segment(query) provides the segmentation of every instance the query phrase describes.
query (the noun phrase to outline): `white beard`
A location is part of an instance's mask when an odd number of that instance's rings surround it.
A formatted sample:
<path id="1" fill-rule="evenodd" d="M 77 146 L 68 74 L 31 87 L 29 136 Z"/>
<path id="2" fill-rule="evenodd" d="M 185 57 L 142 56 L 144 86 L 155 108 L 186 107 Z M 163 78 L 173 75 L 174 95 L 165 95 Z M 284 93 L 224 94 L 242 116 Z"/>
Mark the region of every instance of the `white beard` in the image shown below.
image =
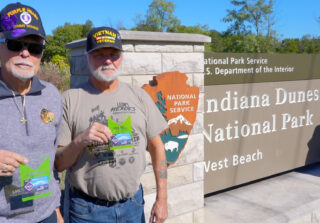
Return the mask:
<path id="1" fill-rule="evenodd" d="M 18 79 L 24 82 L 25 82 L 30 79 L 35 75 L 34 72 L 34 68 L 33 70 L 34 65 L 32 63 L 23 61 L 23 63 L 25 63 L 32 67 L 32 71 L 31 71 L 27 74 L 22 74 L 13 67 L 12 70 L 12 75 Z M 15 65 L 21 63 L 21 61 L 15 61 L 13 64 Z"/>
<path id="2" fill-rule="evenodd" d="M 112 65 L 107 65 L 109 66 L 104 65 L 99 67 L 96 69 L 93 68 L 91 64 L 89 64 L 89 68 L 92 74 L 97 80 L 107 82 L 111 82 L 117 78 L 120 74 L 120 73 L 119 69 L 117 69 Z M 114 69 L 115 71 L 112 75 L 108 75 L 108 76 L 103 73 L 104 68 L 105 69 Z"/>

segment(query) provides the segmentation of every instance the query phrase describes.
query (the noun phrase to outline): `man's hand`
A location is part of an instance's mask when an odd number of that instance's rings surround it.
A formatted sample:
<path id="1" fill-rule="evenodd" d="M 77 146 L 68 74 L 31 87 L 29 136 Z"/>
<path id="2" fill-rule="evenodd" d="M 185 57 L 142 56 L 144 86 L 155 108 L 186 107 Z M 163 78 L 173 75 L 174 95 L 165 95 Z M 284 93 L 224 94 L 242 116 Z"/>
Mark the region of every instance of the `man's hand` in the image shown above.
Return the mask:
<path id="1" fill-rule="evenodd" d="M 55 160 L 55 166 L 59 172 L 60 172 L 72 166 L 80 157 L 85 147 L 89 145 L 94 142 L 107 143 L 111 138 L 112 133 L 109 128 L 105 125 L 96 122 L 83 132 L 76 136 L 74 140 L 68 145 L 64 147 L 58 145 L 58 149 L 56 153 Z"/>
<path id="2" fill-rule="evenodd" d="M 168 216 L 168 214 L 167 201 L 165 200 L 160 201 L 157 199 L 152 208 L 149 223 L 163 223 L 166 219 Z"/>
<path id="3" fill-rule="evenodd" d="M 5 150 L 0 150 L 0 176 L 12 176 L 13 172 L 18 168 L 20 163 L 25 164 L 29 163 L 28 162 L 27 158 L 24 157 L 16 153 Z"/>
<path id="4" fill-rule="evenodd" d="M 106 126 L 102 124 L 96 122 L 86 130 L 80 134 L 75 138 L 75 143 L 80 145 L 83 147 L 84 147 L 90 144 L 95 141 L 98 142 L 104 143 L 109 141 L 111 137 L 112 134 L 109 128 Z"/>

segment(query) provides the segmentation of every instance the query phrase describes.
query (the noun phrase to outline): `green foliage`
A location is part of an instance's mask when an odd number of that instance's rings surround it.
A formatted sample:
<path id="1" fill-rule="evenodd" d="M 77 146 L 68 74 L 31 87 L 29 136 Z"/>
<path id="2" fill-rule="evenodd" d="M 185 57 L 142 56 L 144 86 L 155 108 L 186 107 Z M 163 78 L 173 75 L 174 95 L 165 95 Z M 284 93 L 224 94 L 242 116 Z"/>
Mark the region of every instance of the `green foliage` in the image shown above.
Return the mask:
<path id="1" fill-rule="evenodd" d="M 174 16 L 175 5 L 172 1 L 164 0 L 153 0 L 151 4 L 150 3 L 146 16 L 145 14 L 145 19 L 142 19 L 142 16 L 139 14 L 137 15 L 135 20 L 136 26 L 133 30 L 146 31 L 157 31 L 162 32 L 166 31 L 171 30 L 176 26 L 180 24 L 180 22 L 176 16 Z"/>
<path id="2" fill-rule="evenodd" d="M 269 53 L 276 52 L 276 48 L 279 44 L 277 39 L 270 37 L 261 35 L 257 36 L 253 34 L 242 35 L 238 34 L 232 34 L 226 33 L 222 34 L 216 31 L 211 31 L 211 39 L 212 39 L 209 51 L 214 52 L 222 52 L 245 53 Z"/>
<path id="3" fill-rule="evenodd" d="M 205 35 L 210 36 L 210 32 L 208 26 L 209 25 L 201 25 L 199 24 L 194 26 L 190 26 L 180 25 L 180 24 L 173 27 L 172 27 L 168 30 L 169 32 L 182 33 L 194 33 L 201 34 Z"/>
<path id="4" fill-rule="evenodd" d="M 313 38 L 309 35 L 306 35 L 302 37 L 299 43 L 299 49 L 300 53 L 309 53 L 313 54 L 318 53 L 320 52 L 320 39 L 318 38 Z"/>
<path id="5" fill-rule="evenodd" d="M 56 55 L 59 55 L 69 60 L 70 56 L 70 54 L 69 50 L 65 48 L 66 44 L 79 39 L 85 38 L 91 29 L 93 25 L 91 21 L 87 19 L 87 21 L 84 25 L 76 24 L 71 25 L 70 23 L 65 23 L 64 26 L 58 26 L 53 32 L 53 36 L 48 35 L 47 37 L 48 43 L 46 46 L 46 50 L 44 51 L 43 60 L 47 62 L 51 61 L 52 57 Z"/>
<path id="6" fill-rule="evenodd" d="M 299 39 L 286 39 L 282 40 L 280 45 L 278 46 L 277 51 L 277 52 L 282 53 L 308 53 L 313 54 L 320 53 L 320 38 L 311 37 L 310 35 L 306 35 Z"/>
<path id="7" fill-rule="evenodd" d="M 57 65 L 59 65 L 57 66 L 61 69 L 70 69 L 70 67 L 68 63 L 67 64 L 67 59 L 63 56 L 58 55 L 54 55 L 51 59 L 51 62 Z"/>
<path id="8" fill-rule="evenodd" d="M 281 44 L 278 49 L 278 52 L 283 53 L 299 53 L 299 39 L 284 39 L 281 43 Z"/>
<path id="9" fill-rule="evenodd" d="M 245 34 L 249 32 L 247 29 L 247 27 L 245 24 L 249 17 L 248 13 L 246 11 L 246 6 L 245 8 L 246 1 L 231 0 L 231 2 L 233 5 L 241 7 L 240 9 L 236 10 L 235 9 L 231 10 L 228 9 L 227 12 L 228 14 L 221 20 L 228 23 L 232 23 L 229 27 L 227 31 L 227 32 L 231 33 L 240 34 Z"/>
<path id="10" fill-rule="evenodd" d="M 271 0 L 267 3 L 263 0 L 230 0 L 233 5 L 240 9 L 227 10 L 228 14 L 222 20 L 231 24 L 228 29 L 227 32 L 235 34 L 247 35 L 248 34 L 253 33 L 253 29 L 255 31 L 256 35 L 260 35 L 266 32 L 269 36 L 273 33 L 272 26 L 274 23 L 272 22 L 273 4 L 273 0 Z"/>

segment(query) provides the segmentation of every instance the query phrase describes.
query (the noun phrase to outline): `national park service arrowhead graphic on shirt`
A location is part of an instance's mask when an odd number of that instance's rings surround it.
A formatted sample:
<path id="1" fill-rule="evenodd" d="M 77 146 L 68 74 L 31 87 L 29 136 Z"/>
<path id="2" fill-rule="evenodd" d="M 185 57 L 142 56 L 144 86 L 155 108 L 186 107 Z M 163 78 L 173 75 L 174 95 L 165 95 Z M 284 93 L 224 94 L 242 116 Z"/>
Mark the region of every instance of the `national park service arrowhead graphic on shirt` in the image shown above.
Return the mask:
<path id="1" fill-rule="evenodd" d="M 199 97 L 199 88 L 195 86 L 191 86 L 186 83 L 188 79 L 187 75 L 179 72 L 167 72 L 154 77 L 154 86 L 148 85 L 144 85 L 143 88 L 149 94 L 164 117 L 167 121 L 169 126 L 160 136 L 165 146 L 167 161 L 168 164 L 173 164 L 177 161 L 187 142 L 196 119 L 196 115 Z"/>

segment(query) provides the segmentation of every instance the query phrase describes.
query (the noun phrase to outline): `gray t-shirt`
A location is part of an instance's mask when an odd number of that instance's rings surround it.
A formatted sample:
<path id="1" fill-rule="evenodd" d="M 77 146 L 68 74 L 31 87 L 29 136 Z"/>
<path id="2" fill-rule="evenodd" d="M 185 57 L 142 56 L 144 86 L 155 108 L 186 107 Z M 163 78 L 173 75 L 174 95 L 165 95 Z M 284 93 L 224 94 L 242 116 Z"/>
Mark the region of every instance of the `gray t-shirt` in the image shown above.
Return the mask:
<path id="1" fill-rule="evenodd" d="M 69 169 L 69 181 L 70 185 L 93 197 L 108 200 L 121 200 L 133 196 L 138 189 L 140 182 L 140 178 L 145 169 L 145 153 L 147 146 L 147 140 L 151 139 L 158 135 L 169 126 L 154 103 L 149 95 L 141 88 L 121 82 L 119 82 L 119 86 L 115 91 L 108 93 L 100 92 L 88 83 L 86 83 L 76 89 L 70 89 L 63 94 L 63 104 L 64 110 L 61 135 L 59 141 L 59 145 L 64 146 L 68 145 L 77 135 L 84 131 L 95 122 L 103 123 L 111 128 L 112 123 L 120 124 L 124 124 L 123 131 L 118 134 L 112 140 L 113 146 L 118 146 L 114 153 L 115 161 L 109 161 L 110 153 L 102 152 L 93 152 L 86 148 L 77 162 Z"/>

